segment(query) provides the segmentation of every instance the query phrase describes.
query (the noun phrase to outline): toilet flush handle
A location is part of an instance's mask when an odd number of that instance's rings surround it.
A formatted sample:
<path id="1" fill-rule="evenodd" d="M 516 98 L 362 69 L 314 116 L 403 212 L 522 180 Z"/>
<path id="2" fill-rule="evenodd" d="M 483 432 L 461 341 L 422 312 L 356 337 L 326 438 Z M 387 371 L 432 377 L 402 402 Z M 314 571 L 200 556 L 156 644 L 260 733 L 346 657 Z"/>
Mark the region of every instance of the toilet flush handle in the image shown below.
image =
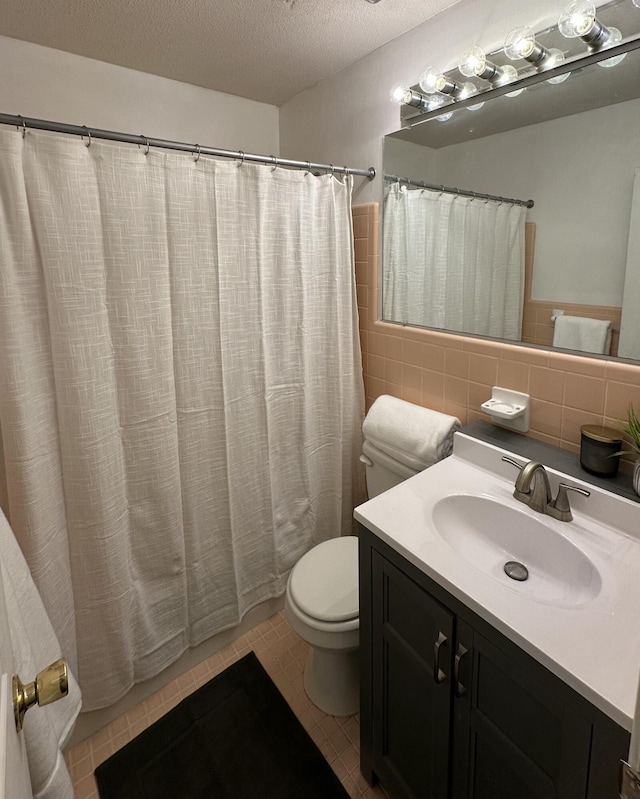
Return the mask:
<path id="1" fill-rule="evenodd" d="M 367 466 L 374 466 L 374 462 L 367 456 L 365 454 L 361 454 L 359 458 L 360 462 L 366 465 Z"/>

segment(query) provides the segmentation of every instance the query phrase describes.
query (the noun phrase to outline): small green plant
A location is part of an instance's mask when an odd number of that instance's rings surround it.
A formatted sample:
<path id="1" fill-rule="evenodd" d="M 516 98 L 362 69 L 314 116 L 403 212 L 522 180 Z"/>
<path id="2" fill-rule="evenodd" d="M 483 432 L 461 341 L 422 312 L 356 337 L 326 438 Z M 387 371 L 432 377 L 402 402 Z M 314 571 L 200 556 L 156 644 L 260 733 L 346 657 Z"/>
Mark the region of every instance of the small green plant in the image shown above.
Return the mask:
<path id="1" fill-rule="evenodd" d="M 622 430 L 629 439 L 626 443 L 630 448 L 622 450 L 617 454 L 630 454 L 640 456 L 640 422 L 632 405 L 630 405 L 627 414 L 627 421 L 621 421 Z"/>

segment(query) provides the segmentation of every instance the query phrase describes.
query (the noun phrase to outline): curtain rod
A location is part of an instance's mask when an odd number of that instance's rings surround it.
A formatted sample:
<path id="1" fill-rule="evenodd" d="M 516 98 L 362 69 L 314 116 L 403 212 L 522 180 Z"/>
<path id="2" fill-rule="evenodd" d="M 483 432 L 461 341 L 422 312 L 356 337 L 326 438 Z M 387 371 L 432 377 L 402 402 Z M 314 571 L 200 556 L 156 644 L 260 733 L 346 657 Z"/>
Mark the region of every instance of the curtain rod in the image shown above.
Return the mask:
<path id="1" fill-rule="evenodd" d="M 503 203 L 509 203 L 530 208 L 534 208 L 534 201 L 530 199 L 526 201 L 482 193 L 475 192 L 467 190 L 449 187 L 443 185 L 431 184 L 395 175 L 388 174 L 384 174 L 384 181 L 403 183 L 420 188 L 464 196 L 495 201 Z"/>
<path id="2" fill-rule="evenodd" d="M 275 167 L 289 167 L 297 169 L 320 170 L 334 174 L 346 174 L 366 177 L 370 180 L 374 179 L 376 172 L 374 168 L 360 169 L 286 159 L 272 155 L 268 156 L 242 152 L 242 150 L 234 151 L 148 137 L 141 135 L 130 134 L 26 117 L 0 113 L 0 124 L 13 125 L 25 133 L 27 128 L 42 130 L 80 136 L 87 136 L 90 144 L 93 138 L 142 145 L 146 147 L 146 152 L 152 147 L 188 152 L 198 155 L 208 155 L 261 163 L 271 164 Z"/>

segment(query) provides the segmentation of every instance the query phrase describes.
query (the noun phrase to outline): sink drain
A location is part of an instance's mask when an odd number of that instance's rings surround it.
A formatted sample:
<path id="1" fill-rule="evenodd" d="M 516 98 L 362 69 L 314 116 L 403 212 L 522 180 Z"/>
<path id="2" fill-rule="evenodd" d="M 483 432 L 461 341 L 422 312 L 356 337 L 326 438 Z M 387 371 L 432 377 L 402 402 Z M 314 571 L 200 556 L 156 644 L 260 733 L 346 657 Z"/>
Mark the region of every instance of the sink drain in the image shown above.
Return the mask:
<path id="1" fill-rule="evenodd" d="M 527 567 L 522 563 L 515 561 L 507 561 L 504 566 L 504 571 L 507 575 L 510 578 L 517 581 L 524 581 L 528 579 L 529 573 Z"/>

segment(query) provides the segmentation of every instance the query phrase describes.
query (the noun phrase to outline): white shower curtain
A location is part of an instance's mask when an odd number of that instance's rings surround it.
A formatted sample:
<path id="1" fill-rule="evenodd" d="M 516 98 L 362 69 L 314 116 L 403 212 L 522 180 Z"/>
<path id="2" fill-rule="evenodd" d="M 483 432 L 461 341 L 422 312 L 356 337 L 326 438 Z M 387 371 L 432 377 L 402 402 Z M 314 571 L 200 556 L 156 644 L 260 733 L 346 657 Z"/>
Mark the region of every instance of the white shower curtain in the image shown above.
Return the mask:
<path id="1" fill-rule="evenodd" d="M 361 487 L 358 465 L 363 398 L 355 304 L 350 206 L 351 182 L 262 166 L 192 157 L 95 141 L 88 147 L 80 140 L 59 135 L 0 131 L 0 501 L 20 542 L 65 653 L 79 677 L 86 711 L 112 704 L 134 684 L 159 672 L 188 648 L 237 623 L 249 608 L 284 591 L 289 568 L 312 544 L 351 529 L 351 512 Z"/>
<path id="2" fill-rule="evenodd" d="M 383 317 L 388 320 L 473 334 L 520 340 L 521 335 L 524 282 L 524 228 L 526 212 L 525 207 L 424 190 L 408 190 L 395 184 L 386 190 L 383 217 Z"/>

